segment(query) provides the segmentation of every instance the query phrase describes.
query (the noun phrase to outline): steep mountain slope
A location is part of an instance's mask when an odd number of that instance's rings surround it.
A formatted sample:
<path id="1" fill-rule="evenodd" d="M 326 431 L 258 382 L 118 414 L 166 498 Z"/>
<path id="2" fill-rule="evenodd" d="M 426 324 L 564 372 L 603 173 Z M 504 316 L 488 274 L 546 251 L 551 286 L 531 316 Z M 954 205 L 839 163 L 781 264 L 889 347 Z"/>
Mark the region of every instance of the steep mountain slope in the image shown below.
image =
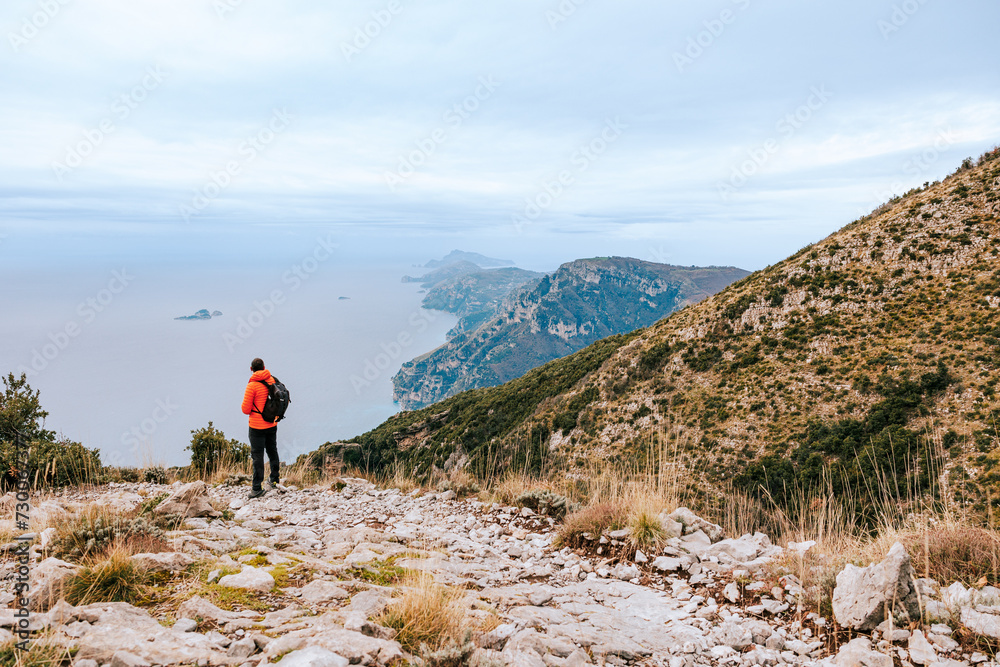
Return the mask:
<path id="1" fill-rule="evenodd" d="M 983 498 L 995 498 L 1000 460 L 996 421 L 1000 408 L 995 388 L 1000 376 L 1000 150 L 994 150 L 941 182 L 908 193 L 815 244 L 642 331 L 605 340 L 499 387 L 463 393 L 423 410 L 397 415 L 349 445 L 375 466 L 399 461 L 421 473 L 465 457 L 477 472 L 489 473 L 516 460 L 525 465 L 572 465 L 593 457 L 635 456 L 664 433 L 679 446 L 679 457 L 704 485 L 731 483 L 759 493 L 764 488 L 778 496 L 794 486 L 819 483 L 825 474 L 838 489 L 876 484 L 879 474 L 903 494 L 941 484 L 957 500 L 984 510 Z M 330 444 L 320 452 L 337 452 L 344 445 Z"/>
<path id="2" fill-rule="evenodd" d="M 500 384 L 520 376 L 534 367 L 571 353 L 607 336 L 628 332 L 648 325 L 680 308 L 709 296 L 733 281 L 746 276 L 748 272 L 731 267 L 677 267 L 627 258 L 614 257 L 579 260 L 562 265 L 552 276 L 548 275 L 505 298 L 493 316 L 477 328 L 457 327 L 449 341 L 435 350 L 405 364 L 394 378 L 394 399 L 407 409 L 420 408 L 465 390 Z"/>

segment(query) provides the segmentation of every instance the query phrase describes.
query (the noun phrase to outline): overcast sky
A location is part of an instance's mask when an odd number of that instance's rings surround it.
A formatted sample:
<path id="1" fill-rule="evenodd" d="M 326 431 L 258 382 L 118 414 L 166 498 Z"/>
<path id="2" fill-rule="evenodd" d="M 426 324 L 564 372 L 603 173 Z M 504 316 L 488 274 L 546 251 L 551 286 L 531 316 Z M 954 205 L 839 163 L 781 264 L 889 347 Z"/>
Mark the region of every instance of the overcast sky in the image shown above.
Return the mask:
<path id="1" fill-rule="evenodd" d="M 465 0 L 321 2 L 299 0 L 5 0 L 0 8 L 0 256 L 25 262 L 53 248 L 38 239 L 64 239 L 66 253 L 89 253 L 157 238 L 142 249 L 183 248 L 182 239 L 213 238 L 212 249 L 248 229 L 256 236 L 279 222 L 296 235 L 335 228 L 348 239 L 386 238 L 379 251 L 399 254 L 417 247 L 458 246 L 538 264 L 611 253 L 679 263 L 728 263 L 758 269 L 837 229 L 896 193 L 952 172 L 965 156 L 977 155 L 1000 142 L 1000 4 L 993 0 L 726 0 L 675 2 L 644 0 Z"/>

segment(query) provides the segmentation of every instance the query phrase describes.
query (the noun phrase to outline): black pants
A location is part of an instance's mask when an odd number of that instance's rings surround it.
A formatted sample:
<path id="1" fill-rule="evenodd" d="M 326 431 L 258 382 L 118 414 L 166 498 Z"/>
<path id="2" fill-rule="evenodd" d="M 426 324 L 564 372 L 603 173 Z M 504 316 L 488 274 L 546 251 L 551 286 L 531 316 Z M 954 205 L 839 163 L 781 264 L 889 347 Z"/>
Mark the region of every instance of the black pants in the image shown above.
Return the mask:
<path id="1" fill-rule="evenodd" d="M 277 448 L 276 436 L 277 426 L 266 429 L 249 428 L 249 437 L 253 469 L 252 488 L 255 492 L 261 489 L 264 476 L 264 465 L 263 458 L 266 450 L 270 465 L 270 482 L 277 484 L 279 480 L 279 471 L 280 463 Z"/>

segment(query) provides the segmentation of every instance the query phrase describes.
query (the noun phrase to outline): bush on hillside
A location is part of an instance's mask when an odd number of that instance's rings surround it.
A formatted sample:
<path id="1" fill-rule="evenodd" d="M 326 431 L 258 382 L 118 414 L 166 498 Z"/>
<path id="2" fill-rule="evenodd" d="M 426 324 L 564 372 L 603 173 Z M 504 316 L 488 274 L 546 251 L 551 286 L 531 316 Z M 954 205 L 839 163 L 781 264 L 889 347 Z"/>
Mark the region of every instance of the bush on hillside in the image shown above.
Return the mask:
<path id="1" fill-rule="evenodd" d="M 143 480 L 148 483 L 159 484 L 167 484 L 168 479 L 166 470 L 160 466 L 153 466 L 155 467 L 146 468 L 143 472 Z"/>
<path id="2" fill-rule="evenodd" d="M 191 451 L 191 466 L 193 470 L 201 474 L 210 475 L 223 466 L 234 465 L 244 465 L 250 461 L 250 446 L 233 439 L 227 439 L 222 431 L 215 429 L 211 420 L 206 427 L 191 431 L 192 435 L 191 444 L 184 449 Z"/>
<path id="3" fill-rule="evenodd" d="M 32 391 L 24 374 L 17 378 L 9 373 L 3 380 L 4 390 L 0 397 L 0 465 L 3 471 L 0 486 L 10 488 L 16 485 L 24 460 L 19 459 L 19 451 L 27 453 L 26 470 L 30 483 L 34 486 L 60 486 L 98 481 L 101 466 L 99 450 L 89 450 L 79 443 L 64 439 L 57 440 L 54 432 L 44 429 L 44 421 L 48 414 L 41 406 L 38 391 Z"/>

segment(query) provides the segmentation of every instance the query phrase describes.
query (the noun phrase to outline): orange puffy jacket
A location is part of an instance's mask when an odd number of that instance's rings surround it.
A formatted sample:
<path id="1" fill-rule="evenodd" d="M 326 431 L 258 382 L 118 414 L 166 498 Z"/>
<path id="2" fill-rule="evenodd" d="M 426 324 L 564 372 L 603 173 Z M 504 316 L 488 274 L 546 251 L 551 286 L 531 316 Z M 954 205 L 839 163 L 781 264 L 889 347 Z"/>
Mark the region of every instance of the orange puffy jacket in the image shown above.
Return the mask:
<path id="1" fill-rule="evenodd" d="M 253 373 L 245 391 L 242 406 L 242 412 L 249 416 L 249 427 L 256 429 L 267 429 L 274 428 L 276 424 L 265 421 L 260 414 L 265 405 L 269 390 L 259 381 L 263 381 L 269 384 L 274 384 L 271 374 L 267 369 Z"/>

